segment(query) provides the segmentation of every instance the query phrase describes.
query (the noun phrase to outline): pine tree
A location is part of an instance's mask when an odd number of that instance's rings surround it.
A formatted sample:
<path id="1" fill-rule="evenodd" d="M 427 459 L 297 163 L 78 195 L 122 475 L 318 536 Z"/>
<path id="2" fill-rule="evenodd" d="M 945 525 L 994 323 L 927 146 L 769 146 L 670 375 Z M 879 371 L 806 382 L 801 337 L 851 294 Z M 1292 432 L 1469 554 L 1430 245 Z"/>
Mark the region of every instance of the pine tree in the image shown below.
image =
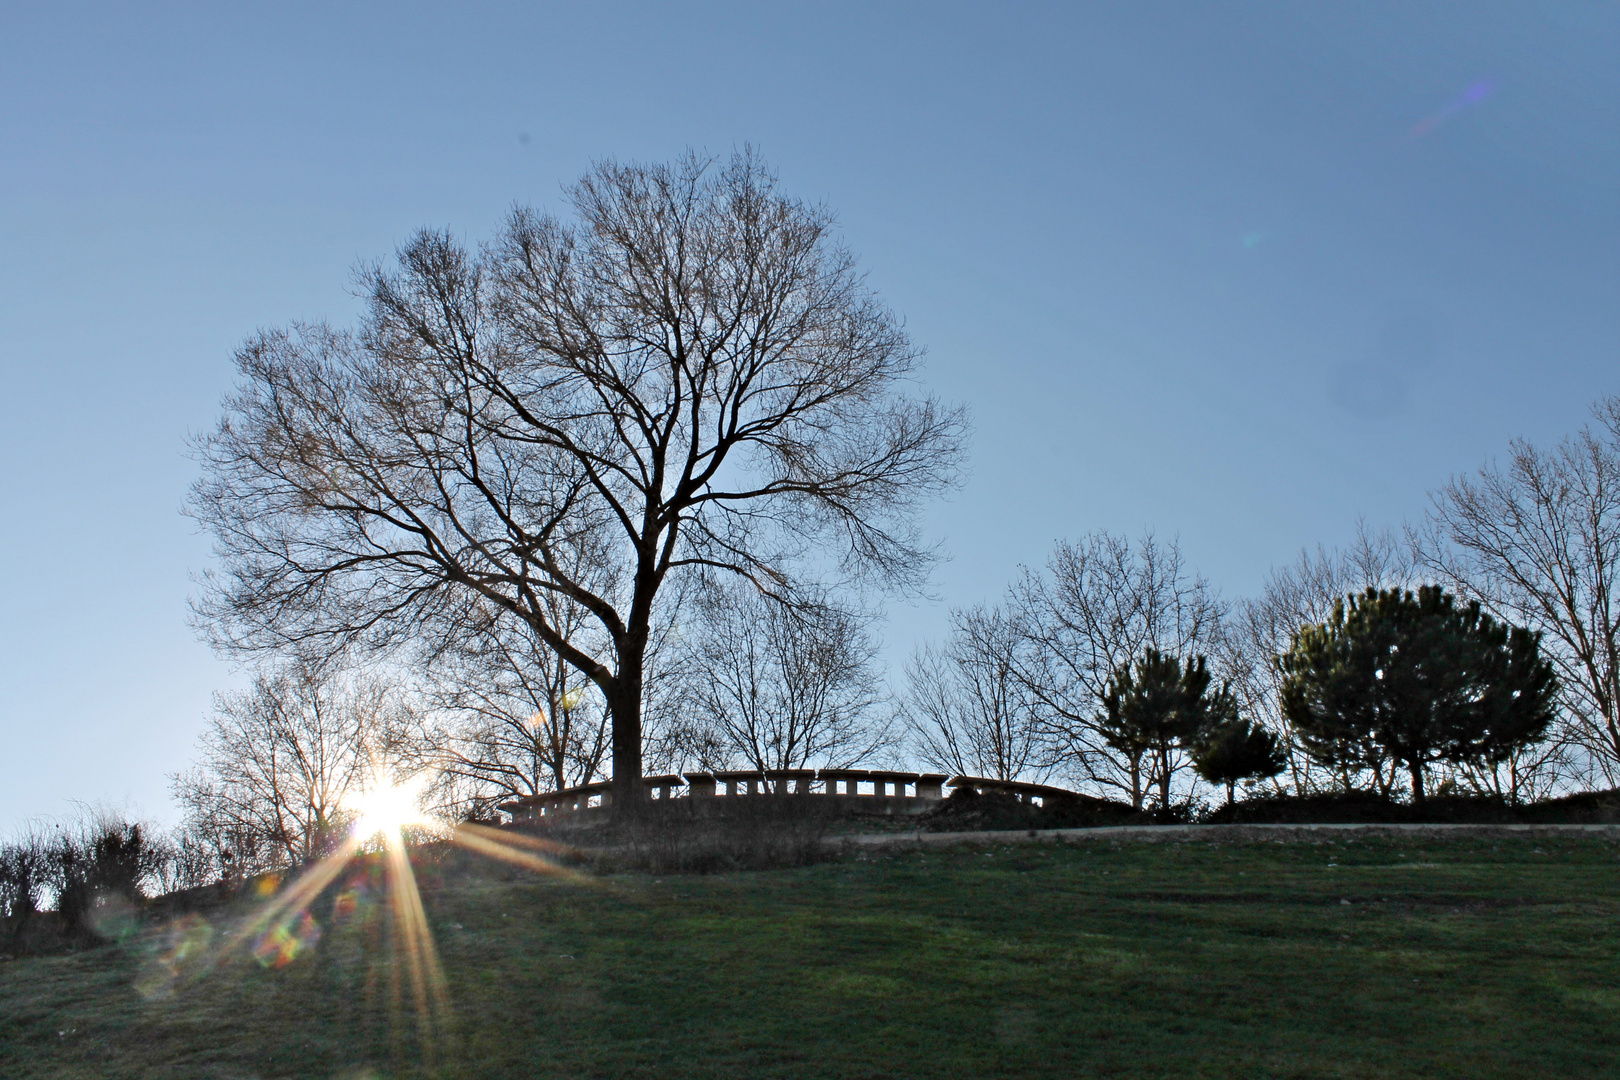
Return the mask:
<path id="1" fill-rule="evenodd" d="M 1211 701 L 1205 726 L 1193 754 L 1194 767 L 1201 778 L 1210 783 L 1226 786 L 1228 806 L 1234 802 L 1236 783 L 1241 780 L 1270 778 L 1281 772 L 1287 765 L 1287 758 L 1275 735 L 1239 714 L 1235 697 L 1224 687 Z"/>
<path id="2" fill-rule="evenodd" d="M 1557 682 L 1551 664 L 1540 656 L 1539 635 L 1491 620 L 1475 602 L 1461 609 L 1437 586 L 1424 586 L 1418 592 L 1370 589 L 1337 604 L 1328 621 L 1296 632 L 1290 651 L 1278 660 L 1285 677 L 1281 706 L 1307 752 L 1322 763 L 1344 770 L 1365 762 L 1372 747 L 1408 769 L 1415 802 L 1424 799 L 1424 769 L 1435 762 L 1497 761 L 1540 738 L 1553 717 Z"/>
<path id="3" fill-rule="evenodd" d="M 1110 681 L 1103 699 L 1104 711 L 1097 719 L 1097 727 L 1108 745 L 1126 755 L 1131 773 L 1134 806 L 1142 808 L 1142 765 L 1151 753 L 1161 810 L 1169 808 L 1174 749 L 1194 742 L 1205 723 L 1210 676 L 1205 656 L 1191 657 L 1185 667 L 1180 660 L 1151 648 L 1133 664 L 1121 667 Z"/>

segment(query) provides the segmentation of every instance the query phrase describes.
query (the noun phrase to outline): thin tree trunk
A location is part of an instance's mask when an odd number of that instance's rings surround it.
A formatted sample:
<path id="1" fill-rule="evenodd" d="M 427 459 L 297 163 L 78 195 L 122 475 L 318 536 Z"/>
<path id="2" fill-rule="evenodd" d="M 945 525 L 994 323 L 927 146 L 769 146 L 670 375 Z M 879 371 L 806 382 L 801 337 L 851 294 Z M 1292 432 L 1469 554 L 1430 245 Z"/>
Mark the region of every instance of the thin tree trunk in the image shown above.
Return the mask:
<path id="1" fill-rule="evenodd" d="M 1425 797 L 1422 762 L 1413 762 L 1409 768 L 1411 778 L 1413 794 L 1415 803 L 1422 803 Z"/>

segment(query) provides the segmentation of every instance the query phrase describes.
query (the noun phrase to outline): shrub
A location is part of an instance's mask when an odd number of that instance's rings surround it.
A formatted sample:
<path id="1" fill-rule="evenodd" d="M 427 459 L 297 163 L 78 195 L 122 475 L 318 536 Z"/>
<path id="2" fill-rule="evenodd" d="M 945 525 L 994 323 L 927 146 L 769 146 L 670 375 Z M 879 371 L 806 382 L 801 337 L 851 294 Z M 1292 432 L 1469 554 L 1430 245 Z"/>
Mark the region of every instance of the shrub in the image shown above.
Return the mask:
<path id="1" fill-rule="evenodd" d="M 1420 804 L 1398 801 L 1369 792 L 1343 792 L 1306 795 L 1266 796 L 1241 800 L 1214 811 L 1203 820 L 1213 824 L 1562 824 L 1620 823 L 1620 791 L 1582 793 L 1532 804 L 1514 804 L 1496 795 L 1432 795 Z"/>
<path id="2" fill-rule="evenodd" d="M 94 933 L 91 917 L 96 907 L 118 901 L 135 907 L 145 899 L 145 885 L 160 880 L 160 872 L 171 857 L 165 845 L 153 842 L 141 824 L 123 821 L 111 814 L 98 813 L 75 828 L 62 830 L 46 850 L 46 859 L 55 893 L 57 910 L 68 934 Z"/>
<path id="3" fill-rule="evenodd" d="M 31 830 L 18 839 L 0 844 L 0 917 L 23 920 L 37 911 L 45 890 L 49 883 L 49 864 L 47 847 L 35 831 Z"/>
<path id="4" fill-rule="evenodd" d="M 50 882 L 50 868 L 47 846 L 36 830 L 30 829 L 16 839 L 0 844 L 0 920 L 3 924 L 6 951 L 12 953 L 26 951 L 25 942 Z"/>
<path id="5" fill-rule="evenodd" d="M 1187 816 L 1181 806 L 1162 811 L 1137 810 L 1126 803 L 1077 794 L 1066 800 L 1053 800 L 1049 806 L 1036 806 L 1004 793 L 978 793 L 970 787 L 955 788 L 949 797 L 916 819 L 920 829 L 934 832 L 995 831 L 1150 824 L 1182 820 Z"/>

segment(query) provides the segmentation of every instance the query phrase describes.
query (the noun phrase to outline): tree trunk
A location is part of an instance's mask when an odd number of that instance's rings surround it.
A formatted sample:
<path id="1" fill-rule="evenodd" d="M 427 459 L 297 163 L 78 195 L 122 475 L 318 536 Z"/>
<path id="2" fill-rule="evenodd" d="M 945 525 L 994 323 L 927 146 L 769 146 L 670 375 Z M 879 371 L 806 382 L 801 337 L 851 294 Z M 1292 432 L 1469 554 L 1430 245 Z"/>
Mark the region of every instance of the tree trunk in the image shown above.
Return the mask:
<path id="1" fill-rule="evenodd" d="M 1171 750 L 1168 744 L 1161 744 L 1158 755 L 1159 761 L 1160 812 L 1167 812 L 1170 806 L 1171 772 L 1169 758 Z"/>
<path id="2" fill-rule="evenodd" d="M 1226 806 L 1231 807 L 1235 799 L 1235 780 L 1228 780 L 1226 784 L 1228 797 Z"/>
<path id="3" fill-rule="evenodd" d="M 1414 803 L 1422 803 L 1425 797 L 1422 762 L 1414 762 L 1409 767 L 1412 785 Z"/>
<path id="4" fill-rule="evenodd" d="M 642 754 L 643 746 L 641 717 L 642 695 L 642 655 L 621 656 L 621 666 L 608 701 L 611 723 L 612 759 L 612 804 L 616 815 L 634 815 L 647 800 L 647 791 L 642 782 Z"/>

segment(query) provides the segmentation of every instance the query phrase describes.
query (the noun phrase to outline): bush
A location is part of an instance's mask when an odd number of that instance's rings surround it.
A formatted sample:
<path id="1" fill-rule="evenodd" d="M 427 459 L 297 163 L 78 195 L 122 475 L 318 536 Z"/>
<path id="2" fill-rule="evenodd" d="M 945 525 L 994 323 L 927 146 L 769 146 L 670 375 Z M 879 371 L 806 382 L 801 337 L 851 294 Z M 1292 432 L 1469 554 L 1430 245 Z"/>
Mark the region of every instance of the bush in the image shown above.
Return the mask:
<path id="1" fill-rule="evenodd" d="M 22 920 L 37 912 L 45 890 L 49 883 L 50 871 L 47 847 L 35 831 L 30 831 L 16 840 L 0 844 L 0 916 Z"/>
<path id="2" fill-rule="evenodd" d="M 167 845 L 153 842 L 142 825 L 123 821 L 107 813 L 99 813 L 72 830 L 62 830 L 46 850 L 50 881 L 56 893 L 56 907 L 67 934 L 97 934 L 92 917 L 98 907 L 109 905 L 138 906 L 145 898 L 145 885 L 159 881 L 161 872 L 171 858 Z"/>
<path id="3" fill-rule="evenodd" d="M 1620 823 L 1620 791 L 1578 794 L 1544 802 L 1514 806 L 1495 796 L 1430 796 L 1420 804 L 1400 802 L 1367 791 L 1300 796 L 1268 796 L 1243 800 L 1217 809 L 1204 819 L 1209 824 L 1556 824 Z"/>
<path id="4" fill-rule="evenodd" d="M 31 829 L 16 839 L 0 844 L 0 928 L 7 952 L 15 954 L 24 951 L 30 932 L 37 924 L 36 916 L 50 882 L 50 868 L 47 846 L 36 831 Z"/>
<path id="5" fill-rule="evenodd" d="M 1125 803 L 1078 794 L 1069 799 L 1052 801 L 1051 806 L 1035 806 L 1006 793 L 979 793 L 968 787 L 953 789 L 950 797 L 917 818 L 918 827 L 926 832 L 1000 831 L 1155 824 L 1184 820 L 1188 815 L 1180 808 L 1172 807 L 1164 814 L 1137 810 Z"/>
<path id="6" fill-rule="evenodd" d="M 163 843 L 163 858 L 155 873 L 160 896 L 219 883 L 225 874 L 217 847 L 206 838 L 190 828 L 181 828 Z"/>
<path id="7" fill-rule="evenodd" d="M 1569 824 L 1620 824 L 1620 788 L 1605 791 L 1585 792 L 1523 805 L 1516 808 L 1521 820 L 1527 823 L 1542 824 L 1558 823 Z"/>

